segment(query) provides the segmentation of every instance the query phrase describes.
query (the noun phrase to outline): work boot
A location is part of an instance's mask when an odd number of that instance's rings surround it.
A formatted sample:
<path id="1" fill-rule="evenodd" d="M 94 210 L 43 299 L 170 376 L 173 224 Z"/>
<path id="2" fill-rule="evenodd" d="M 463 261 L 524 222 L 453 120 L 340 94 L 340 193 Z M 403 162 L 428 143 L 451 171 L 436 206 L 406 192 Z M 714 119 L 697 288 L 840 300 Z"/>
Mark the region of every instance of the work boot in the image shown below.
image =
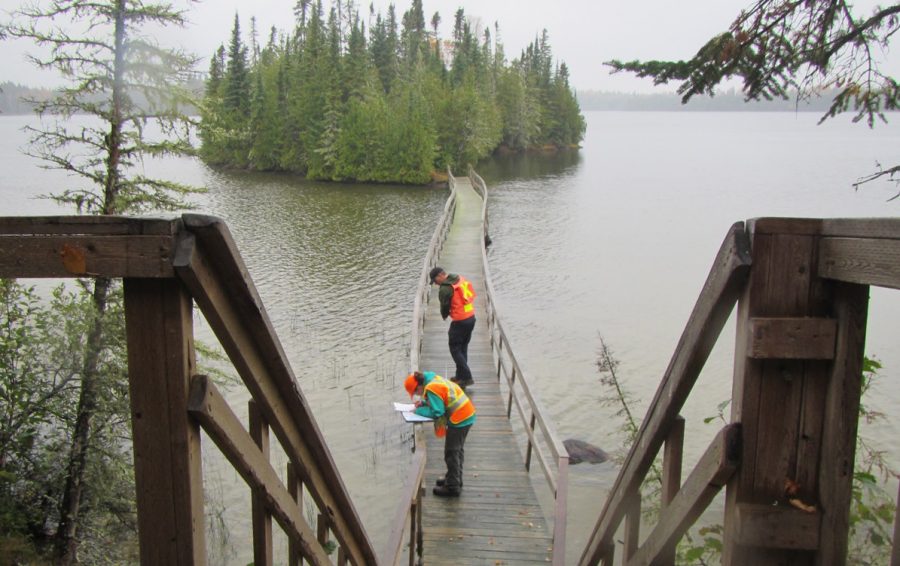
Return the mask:
<path id="1" fill-rule="evenodd" d="M 445 486 L 446 482 L 446 478 L 442 477 L 443 478 L 438 478 L 435 483 L 435 485 L 440 487 Z M 460 488 L 464 487 L 462 482 L 460 482 L 460 483 Z"/>
<path id="2" fill-rule="evenodd" d="M 444 485 L 443 486 L 433 487 L 433 494 L 440 497 L 459 497 L 462 491 L 458 488 L 451 488 Z"/>

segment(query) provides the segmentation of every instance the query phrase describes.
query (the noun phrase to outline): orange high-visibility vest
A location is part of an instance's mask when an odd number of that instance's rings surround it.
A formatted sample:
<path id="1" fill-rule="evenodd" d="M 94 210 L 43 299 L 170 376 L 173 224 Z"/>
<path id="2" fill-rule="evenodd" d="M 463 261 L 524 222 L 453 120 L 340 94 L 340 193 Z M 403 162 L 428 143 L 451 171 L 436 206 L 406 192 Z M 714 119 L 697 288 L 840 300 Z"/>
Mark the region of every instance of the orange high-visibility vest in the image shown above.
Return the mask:
<path id="1" fill-rule="evenodd" d="M 476 295 L 469 281 L 461 276 L 458 276 L 457 282 L 452 284 L 453 292 L 450 308 L 450 318 L 455 321 L 464 320 L 474 316 L 474 300 Z"/>
<path id="2" fill-rule="evenodd" d="M 447 421 L 452 424 L 459 424 L 475 414 L 475 410 L 474 406 L 466 394 L 457 384 L 436 375 L 425 387 L 424 392 L 430 392 L 438 396 L 443 402 L 446 408 L 444 416 L 435 421 L 436 432 L 440 424 L 446 424 Z"/>

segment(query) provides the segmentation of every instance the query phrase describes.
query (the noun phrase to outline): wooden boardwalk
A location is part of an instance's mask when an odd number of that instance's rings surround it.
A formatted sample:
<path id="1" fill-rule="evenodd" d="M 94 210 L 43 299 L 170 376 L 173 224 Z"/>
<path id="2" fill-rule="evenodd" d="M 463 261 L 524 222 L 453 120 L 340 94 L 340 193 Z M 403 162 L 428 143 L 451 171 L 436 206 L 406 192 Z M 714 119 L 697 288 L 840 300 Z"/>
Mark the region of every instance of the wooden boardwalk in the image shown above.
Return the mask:
<path id="1" fill-rule="evenodd" d="M 476 292 L 476 325 L 469 348 L 469 363 L 476 383 L 468 391 L 477 411 L 477 420 L 468 436 L 465 448 L 464 488 L 459 498 L 439 498 L 430 493 L 436 479 L 444 475 L 443 441 L 436 439 L 430 429 L 426 430 L 427 464 L 425 479 L 426 493 L 423 504 L 424 563 L 428 566 L 446 564 L 460 565 L 545 564 L 551 561 L 552 537 L 524 465 L 524 460 L 506 415 L 505 396 L 501 396 L 484 315 L 485 286 L 481 258 L 482 234 L 482 200 L 466 177 L 456 177 L 457 199 L 456 212 L 438 264 L 451 273 L 460 273 L 470 280 Z M 437 286 L 432 286 L 426 317 L 420 368 L 447 377 L 454 375 L 455 366 L 449 354 L 447 333 L 449 322 L 441 320 L 437 298 Z"/>

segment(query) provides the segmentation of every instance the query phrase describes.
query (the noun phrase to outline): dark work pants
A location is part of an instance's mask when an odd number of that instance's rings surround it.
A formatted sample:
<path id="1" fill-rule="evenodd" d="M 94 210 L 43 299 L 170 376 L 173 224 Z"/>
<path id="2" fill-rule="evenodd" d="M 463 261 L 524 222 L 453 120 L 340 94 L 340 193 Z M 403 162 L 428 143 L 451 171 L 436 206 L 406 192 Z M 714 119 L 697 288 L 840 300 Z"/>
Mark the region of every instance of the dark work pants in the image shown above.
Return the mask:
<path id="1" fill-rule="evenodd" d="M 475 324 L 475 316 L 459 321 L 452 321 L 450 325 L 448 333 L 450 354 L 456 365 L 456 377 L 458 381 L 465 381 L 472 380 L 472 375 L 467 360 L 467 355 L 468 347 Z"/>
<path id="2" fill-rule="evenodd" d="M 471 425 L 459 428 L 448 425 L 445 440 L 444 457 L 447 468 L 447 472 L 445 478 L 445 486 L 450 489 L 461 489 L 463 481 L 464 449 L 464 444 Z"/>

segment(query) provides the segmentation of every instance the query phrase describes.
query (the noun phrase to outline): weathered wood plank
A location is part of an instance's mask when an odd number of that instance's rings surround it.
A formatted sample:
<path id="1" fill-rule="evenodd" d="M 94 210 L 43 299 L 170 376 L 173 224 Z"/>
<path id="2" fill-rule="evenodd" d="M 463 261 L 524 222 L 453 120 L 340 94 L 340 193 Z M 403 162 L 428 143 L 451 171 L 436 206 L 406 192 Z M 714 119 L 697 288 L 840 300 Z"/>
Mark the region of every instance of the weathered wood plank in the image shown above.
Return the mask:
<path id="1" fill-rule="evenodd" d="M 87 276 L 97 277 L 169 278 L 175 276 L 171 263 L 176 240 L 171 236 L 107 236 L 23 235 L 19 236 L 0 236 L 0 277 L 45 278 L 63 278 Z"/>
<path id="2" fill-rule="evenodd" d="M 668 555 L 687 530 L 702 513 L 738 467 L 740 460 L 741 426 L 736 423 L 724 427 L 713 440 L 669 506 L 662 510 L 658 523 L 637 552 L 628 564 L 634 566 L 642 564 L 656 564 L 659 556 Z"/>
<path id="3" fill-rule="evenodd" d="M 180 240 L 174 263 L 177 275 L 190 290 L 200 308 L 254 399 L 259 403 L 263 414 L 320 510 L 328 510 L 338 543 L 348 551 L 351 560 L 358 564 L 375 563 L 377 558 L 310 409 L 301 393 L 280 343 L 247 271 L 224 224 L 218 219 L 194 215 L 184 215 L 185 225 L 194 235 Z"/>
<path id="4" fill-rule="evenodd" d="M 846 282 L 900 289 L 900 239 L 823 238 L 820 243 L 819 253 L 820 257 L 818 274 L 822 277 Z"/>
<path id="5" fill-rule="evenodd" d="M 820 550 L 816 564 L 820 566 L 840 565 L 847 554 L 850 505 L 856 445 L 869 291 L 868 286 L 841 283 L 835 285 L 833 311 L 838 323 L 836 354 L 828 379 L 825 404 L 820 465 L 818 471 L 818 500 L 821 504 Z M 900 546 L 900 540 L 895 535 L 894 553 Z"/>
<path id="6" fill-rule="evenodd" d="M 189 380 L 195 365 L 193 345 L 191 300 L 176 280 L 144 279 L 125 279 L 124 284 L 126 330 L 128 345 L 129 392 L 131 413 L 140 553 L 142 564 L 167 564 L 181 566 L 202 566 L 205 562 L 205 529 L 199 428 L 187 414 Z"/>
<path id="7" fill-rule="evenodd" d="M 638 440 L 633 446 L 607 499 L 602 513 L 580 560 L 580 564 L 595 564 L 600 560 L 625 512 L 622 505 L 625 494 L 637 489 L 664 441 L 669 429 L 691 390 L 744 285 L 750 269 L 749 246 L 742 222 L 732 226 L 721 247 L 669 365 L 642 424 Z"/>
<path id="8" fill-rule="evenodd" d="M 737 510 L 739 505 L 764 504 L 786 500 L 785 487 L 788 482 L 798 491 L 791 496 L 821 508 L 826 506 L 819 498 L 837 485 L 821 483 L 821 468 L 843 465 L 838 462 L 825 462 L 825 453 L 832 448 L 830 427 L 846 427 L 847 423 L 829 422 L 827 405 L 832 402 L 830 389 L 846 385 L 834 383 L 830 360 L 759 360 L 749 356 L 751 321 L 755 318 L 835 318 L 833 304 L 835 284 L 818 277 L 820 260 L 819 229 L 815 221 L 783 219 L 771 221 L 764 219 L 752 225 L 766 228 L 752 234 L 753 271 L 738 309 L 732 420 L 743 424 L 743 452 L 740 468 L 729 483 L 726 497 L 724 565 L 771 563 L 811 564 L 831 551 L 816 552 L 738 545 L 736 531 L 738 525 Z M 836 553 L 824 563 L 841 560 Z M 834 503 L 847 496 L 848 492 L 835 496 Z M 830 533 L 826 536 L 842 537 L 841 533 Z"/>
<path id="9" fill-rule="evenodd" d="M 808 513 L 791 507 L 741 503 L 737 505 L 736 516 L 735 543 L 748 547 L 756 547 L 803 550 L 816 550 L 819 546 L 819 526 L 821 517 L 819 513 Z"/>
<path id="10" fill-rule="evenodd" d="M 777 318 L 755 317 L 750 319 L 749 343 L 747 350 L 750 357 L 758 359 L 806 359 L 831 360 L 834 356 L 836 329 L 837 325 L 835 319 L 825 318 L 799 318 L 785 317 Z"/>
<path id="11" fill-rule="evenodd" d="M 55 234 L 78 235 L 143 235 L 174 236 L 181 228 L 181 218 L 141 218 L 118 216 L 92 215 L 72 215 L 68 216 L 54 216 L 0 217 L 0 235 L 48 235 Z"/>
<path id="12" fill-rule="evenodd" d="M 896 239 L 900 238 L 900 218 L 894 217 L 884 218 L 834 218 L 822 220 L 821 236 L 828 237 L 869 238 L 883 238 Z"/>
<path id="13" fill-rule="evenodd" d="M 328 556 L 317 542 L 316 537 L 291 495 L 282 484 L 277 474 L 211 381 L 205 376 L 197 375 L 192 379 L 189 406 L 189 412 L 198 420 L 205 431 L 269 511 L 278 521 L 287 535 L 299 545 L 305 557 L 313 564 L 325 566 L 331 564 Z"/>

